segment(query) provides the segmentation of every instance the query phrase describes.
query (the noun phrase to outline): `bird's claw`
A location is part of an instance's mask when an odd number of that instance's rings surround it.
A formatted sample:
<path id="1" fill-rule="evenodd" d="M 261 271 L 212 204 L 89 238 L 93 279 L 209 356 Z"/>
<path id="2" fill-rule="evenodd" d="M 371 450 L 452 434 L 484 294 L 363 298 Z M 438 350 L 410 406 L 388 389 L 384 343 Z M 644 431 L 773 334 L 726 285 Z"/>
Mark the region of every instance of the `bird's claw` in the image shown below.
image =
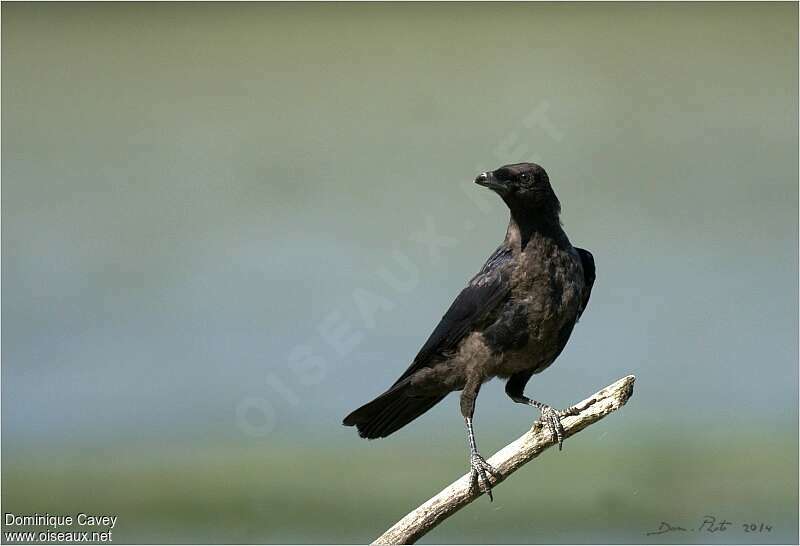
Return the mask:
<path id="1" fill-rule="evenodd" d="M 546 425 L 549 429 L 554 440 L 558 440 L 559 450 L 562 450 L 565 433 L 561 418 L 579 413 L 580 409 L 575 407 L 571 407 L 564 410 L 557 410 L 545 404 L 537 403 L 535 405 L 541 412 L 541 416 L 538 422 L 543 426 Z"/>
<path id="2" fill-rule="evenodd" d="M 471 487 L 477 486 L 480 492 L 487 494 L 490 500 L 493 501 L 492 491 L 491 493 L 492 484 L 488 476 L 497 478 L 498 474 L 495 468 L 490 465 L 479 453 L 473 452 L 470 456 L 470 475 Z"/>

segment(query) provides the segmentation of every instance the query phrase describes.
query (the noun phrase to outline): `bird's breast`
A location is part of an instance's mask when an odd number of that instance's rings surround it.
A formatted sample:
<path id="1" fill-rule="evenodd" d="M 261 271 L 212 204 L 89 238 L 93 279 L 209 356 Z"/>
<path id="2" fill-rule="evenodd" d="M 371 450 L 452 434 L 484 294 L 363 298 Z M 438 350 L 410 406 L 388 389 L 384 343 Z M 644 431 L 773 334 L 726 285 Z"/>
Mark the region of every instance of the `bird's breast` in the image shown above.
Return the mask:
<path id="1" fill-rule="evenodd" d="M 580 263 L 571 251 L 555 248 L 537 249 L 521 257 L 512 273 L 512 301 L 524 310 L 527 333 L 525 342 L 504 352 L 503 357 L 497 364 L 496 375 L 507 376 L 520 371 L 533 370 L 540 371 L 552 363 L 564 347 L 578 316 L 584 281 Z"/>

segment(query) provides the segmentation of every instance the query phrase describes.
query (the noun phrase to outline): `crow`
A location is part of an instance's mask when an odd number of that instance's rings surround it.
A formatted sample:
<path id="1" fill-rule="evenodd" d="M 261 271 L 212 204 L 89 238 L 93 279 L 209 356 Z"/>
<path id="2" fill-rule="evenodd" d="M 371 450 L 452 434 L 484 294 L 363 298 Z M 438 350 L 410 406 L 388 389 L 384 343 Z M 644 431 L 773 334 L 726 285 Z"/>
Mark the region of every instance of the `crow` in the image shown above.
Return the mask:
<path id="1" fill-rule="evenodd" d="M 560 203 L 543 168 L 535 163 L 518 163 L 504 166 L 477 176 L 475 183 L 490 189 L 501 197 L 510 210 L 510 219 L 504 240 L 456 298 L 408 368 L 386 392 L 349 414 L 343 421 L 344 425 L 357 427 L 360 436 L 369 439 L 386 437 L 426 412 L 452 391 L 461 391 L 460 406 L 467 433 L 471 482 L 492 499 L 491 484 L 487 474 L 496 475 L 496 470 L 478 453 L 472 422 L 476 399 L 482 384 L 495 377 L 507 379 L 505 390 L 512 401 L 536 407 L 561 450 L 564 432 L 560 418 L 577 413 L 576 407 L 559 411 L 523 395 L 524 388 L 531 377 L 549 367 L 563 350 L 577 322 L 586 308 L 595 278 L 595 263 L 590 251 L 572 246 L 560 222 Z"/>

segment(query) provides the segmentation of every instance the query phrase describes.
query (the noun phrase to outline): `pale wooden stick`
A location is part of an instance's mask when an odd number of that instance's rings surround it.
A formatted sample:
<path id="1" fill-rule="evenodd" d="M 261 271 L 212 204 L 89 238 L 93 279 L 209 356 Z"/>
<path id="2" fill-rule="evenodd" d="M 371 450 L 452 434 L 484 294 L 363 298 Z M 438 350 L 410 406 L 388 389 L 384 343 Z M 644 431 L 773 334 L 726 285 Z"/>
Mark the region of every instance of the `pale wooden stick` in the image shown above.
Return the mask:
<path id="1" fill-rule="evenodd" d="M 475 487 L 471 487 L 470 476 L 468 472 L 435 496 L 408 514 L 375 540 L 373 544 L 379 545 L 396 544 L 413 544 L 437 525 L 483 494 Z M 623 406 L 632 395 L 635 376 L 629 375 L 604 388 L 575 406 L 580 411 L 575 415 L 567 416 L 562 419 L 566 439 Z M 528 432 L 493 455 L 488 461 L 497 471 L 499 477 L 490 479 L 493 485 L 501 482 L 523 465 L 535 458 L 543 451 L 557 443 L 549 430 L 537 421 Z"/>

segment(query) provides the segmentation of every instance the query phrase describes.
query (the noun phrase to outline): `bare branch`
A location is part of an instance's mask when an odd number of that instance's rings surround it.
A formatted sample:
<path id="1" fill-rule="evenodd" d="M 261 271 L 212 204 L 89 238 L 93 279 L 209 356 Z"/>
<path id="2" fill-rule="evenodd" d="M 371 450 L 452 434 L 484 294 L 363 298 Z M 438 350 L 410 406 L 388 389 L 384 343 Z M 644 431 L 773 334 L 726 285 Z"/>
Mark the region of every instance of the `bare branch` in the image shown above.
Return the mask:
<path id="1" fill-rule="evenodd" d="M 407 515 L 374 541 L 375 545 L 398 544 L 413 544 L 440 523 L 477 498 L 482 494 L 477 487 L 471 488 L 469 472 L 447 487 L 438 494 Z M 566 437 L 571 436 L 623 406 L 632 395 L 635 376 L 629 375 L 604 388 L 576 405 L 580 413 L 562 419 Z M 487 461 L 498 471 L 499 477 L 491 479 L 493 485 L 497 485 L 522 466 L 535 458 L 546 449 L 556 444 L 549 430 L 545 428 L 537 421 L 528 432 L 496 453 Z"/>

